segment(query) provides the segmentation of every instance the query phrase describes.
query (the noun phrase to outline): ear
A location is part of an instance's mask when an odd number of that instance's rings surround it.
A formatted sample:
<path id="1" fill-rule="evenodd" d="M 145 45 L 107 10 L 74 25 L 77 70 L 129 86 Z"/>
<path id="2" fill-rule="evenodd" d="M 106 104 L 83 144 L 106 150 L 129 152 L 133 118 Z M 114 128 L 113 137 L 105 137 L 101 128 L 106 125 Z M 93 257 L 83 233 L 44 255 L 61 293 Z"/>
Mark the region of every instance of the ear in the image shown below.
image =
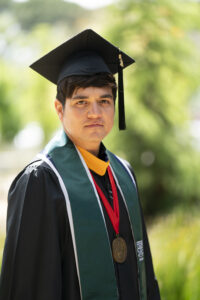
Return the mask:
<path id="1" fill-rule="evenodd" d="M 60 120 L 62 121 L 63 119 L 63 106 L 61 102 L 57 99 L 55 99 L 54 103 L 56 111 L 58 115 Z"/>

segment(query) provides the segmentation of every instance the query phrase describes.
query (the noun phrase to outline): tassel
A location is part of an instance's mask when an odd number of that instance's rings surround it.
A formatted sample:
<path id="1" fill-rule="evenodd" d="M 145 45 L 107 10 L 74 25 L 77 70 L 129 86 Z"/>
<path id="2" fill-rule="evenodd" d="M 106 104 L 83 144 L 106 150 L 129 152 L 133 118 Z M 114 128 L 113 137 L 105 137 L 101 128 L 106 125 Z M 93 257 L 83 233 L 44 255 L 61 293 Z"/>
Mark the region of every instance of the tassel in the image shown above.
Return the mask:
<path id="1" fill-rule="evenodd" d="M 120 53 L 120 49 L 119 52 L 118 60 L 119 58 L 118 65 L 118 105 L 119 123 L 119 130 L 123 130 L 126 129 L 125 116 L 124 99 L 124 95 L 123 78 L 123 68 L 124 66 L 121 52 Z"/>

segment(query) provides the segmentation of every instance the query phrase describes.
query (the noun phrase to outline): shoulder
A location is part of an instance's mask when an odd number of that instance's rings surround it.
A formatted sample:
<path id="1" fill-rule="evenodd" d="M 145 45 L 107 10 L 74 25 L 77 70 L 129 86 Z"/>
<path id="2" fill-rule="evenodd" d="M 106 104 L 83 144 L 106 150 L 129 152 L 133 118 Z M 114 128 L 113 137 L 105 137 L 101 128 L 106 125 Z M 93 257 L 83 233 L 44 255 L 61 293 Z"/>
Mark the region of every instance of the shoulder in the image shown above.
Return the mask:
<path id="1" fill-rule="evenodd" d="M 123 163 L 127 168 L 130 172 L 134 178 L 135 180 L 135 175 L 132 165 L 126 160 L 121 158 L 121 160 Z"/>
<path id="2" fill-rule="evenodd" d="M 136 182 L 135 174 L 131 164 L 126 160 L 116 155 L 114 155 L 116 159 L 120 162 L 127 171 L 129 174 L 130 176 L 130 173 Z"/>
<path id="3" fill-rule="evenodd" d="M 49 198 L 47 199 L 58 198 L 53 196 L 57 195 L 61 196 L 59 198 L 63 196 L 58 179 L 54 172 L 46 163 L 41 160 L 35 160 L 25 167 L 16 177 L 13 181 L 10 187 L 8 194 L 8 201 L 10 202 L 17 201 L 17 198 L 21 199 L 25 198 L 32 199 L 36 202 L 38 202 L 40 198 L 45 199 Z"/>
<path id="4" fill-rule="evenodd" d="M 26 182 L 33 181 L 38 183 L 38 184 L 45 178 L 49 179 L 50 180 L 56 180 L 56 176 L 52 169 L 43 161 L 41 160 L 34 160 L 29 164 L 16 176 L 11 185 L 10 189 L 13 189 L 16 185 L 21 183 L 21 182 L 25 183 Z"/>
<path id="5" fill-rule="evenodd" d="M 131 179 L 133 182 L 136 188 L 136 189 L 138 193 L 138 186 L 136 176 L 134 170 L 132 166 L 128 161 L 112 153 L 112 155 L 114 155 L 114 156 L 120 163 L 124 168 L 128 174 L 131 178 Z"/>
<path id="6" fill-rule="evenodd" d="M 40 178 L 42 176 L 47 175 L 45 176 L 55 177 L 55 174 L 51 168 L 47 163 L 40 159 L 38 159 L 33 161 L 29 164 L 23 169 L 24 175 L 29 176 L 31 175 Z"/>
<path id="7" fill-rule="evenodd" d="M 128 168 L 128 169 L 132 171 L 132 167 L 130 163 L 126 160 L 122 158 L 117 156 L 118 159 L 120 160 L 122 164 Z"/>
<path id="8" fill-rule="evenodd" d="M 7 213 L 8 225 L 13 222 L 12 220 L 17 219 L 22 215 L 22 211 L 25 217 L 31 218 L 37 215 L 43 218 L 48 215 L 48 217 L 55 214 L 59 215 L 64 212 L 65 204 L 64 196 L 59 183 L 57 177 L 48 165 L 44 162 L 40 160 L 35 160 L 25 167 L 17 176 L 12 183 L 8 193 L 8 209 Z"/>

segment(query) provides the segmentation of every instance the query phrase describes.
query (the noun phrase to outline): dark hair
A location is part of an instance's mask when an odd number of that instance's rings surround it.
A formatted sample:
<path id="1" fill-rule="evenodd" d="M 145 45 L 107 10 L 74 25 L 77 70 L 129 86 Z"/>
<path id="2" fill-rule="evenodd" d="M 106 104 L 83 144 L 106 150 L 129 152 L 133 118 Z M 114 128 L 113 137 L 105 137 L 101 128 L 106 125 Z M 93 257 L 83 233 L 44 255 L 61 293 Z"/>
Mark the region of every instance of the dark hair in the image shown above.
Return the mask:
<path id="1" fill-rule="evenodd" d="M 98 73 L 98 74 L 83 76 L 76 75 L 67 77 L 60 81 L 57 86 L 57 93 L 56 98 L 61 102 L 64 107 L 66 99 L 66 98 L 70 98 L 75 90 L 75 89 L 80 88 L 84 88 L 93 86 L 94 87 L 104 87 L 106 86 L 111 87 L 114 101 L 115 101 L 116 97 L 117 85 L 115 79 L 115 78 L 112 74 L 106 73 Z"/>

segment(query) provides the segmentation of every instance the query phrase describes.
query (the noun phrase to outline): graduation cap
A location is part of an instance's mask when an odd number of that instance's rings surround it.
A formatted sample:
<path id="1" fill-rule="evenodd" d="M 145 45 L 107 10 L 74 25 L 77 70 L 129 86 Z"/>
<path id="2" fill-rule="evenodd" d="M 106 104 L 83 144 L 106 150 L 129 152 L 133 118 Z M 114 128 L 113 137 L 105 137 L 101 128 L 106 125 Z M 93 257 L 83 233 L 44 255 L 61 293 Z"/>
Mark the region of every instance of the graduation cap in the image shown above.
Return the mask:
<path id="1" fill-rule="evenodd" d="M 123 82 L 123 69 L 136 61 L 133 59 L 92 30 L 88 29 L 81 32 L 54 49 L 29 66 L 34 70 L 47 79 L 55 84 L 57 84 L 66 77 L 76 75 L 92 75 L 104 72 L 113 74 L 118 73 L 118 85 L 119 129 L 123 130 L 126 127 L 125 122 L 124 99 Z"/>

